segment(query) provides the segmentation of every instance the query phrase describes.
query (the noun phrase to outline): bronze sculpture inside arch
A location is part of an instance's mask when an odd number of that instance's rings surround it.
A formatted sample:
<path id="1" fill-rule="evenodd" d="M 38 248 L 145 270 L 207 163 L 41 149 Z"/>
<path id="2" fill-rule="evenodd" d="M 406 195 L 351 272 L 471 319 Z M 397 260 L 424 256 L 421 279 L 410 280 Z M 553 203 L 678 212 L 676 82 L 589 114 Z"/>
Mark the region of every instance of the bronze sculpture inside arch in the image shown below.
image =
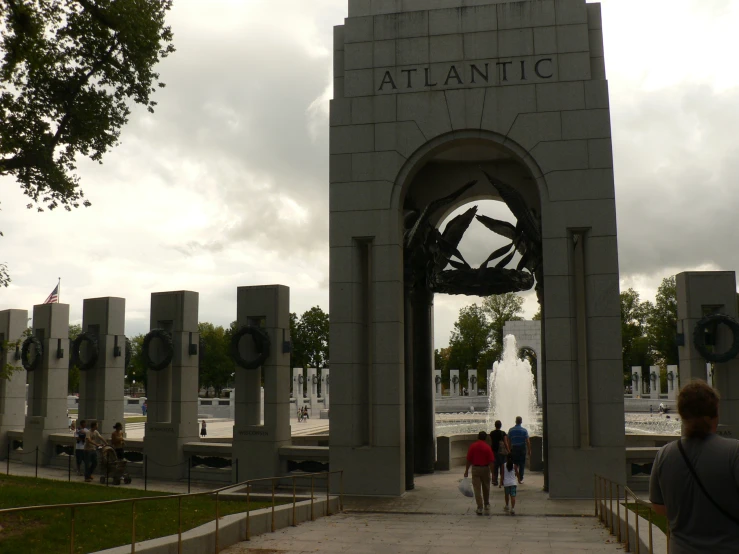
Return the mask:
<path id="1" fill-rule="evenodd" d="M 423 210 L 409 209 L 405 218 L 404 248 L 405 322 L 405 362 L 406 490 L 414 488 L 414 473 L 430 473 L 434 471 L 435 452 L 434 443 L 434 381 L 431 376 L 433 367 L 433 294 L 438 293 L 457 295 L 486 296 L 531 290 L 535 285 L 539 303 L 543 300 L 542 247 L 541 223 L 538 214 L 528 206 L 523 196 L 512 187 L 483 171 L 488 181 L 516 218 L 516 225 L 477 214 L 477 206 L 472 207 L 450 221 L 441 233 L 432 220 L 439 210 L 448 208 L 466 192 L 476 185 L 477 181 L 469 182 L 450 195 L 431 202 Z M 459 243 L 473 221 L 477 221 L 493 232 L 510 240 L 509 244 L 492 252 L 480 267 L 471 267 L 458 250 Z M 516 267 L 507 267 L 513 260 L 517 252 L 522 256 Z"/>

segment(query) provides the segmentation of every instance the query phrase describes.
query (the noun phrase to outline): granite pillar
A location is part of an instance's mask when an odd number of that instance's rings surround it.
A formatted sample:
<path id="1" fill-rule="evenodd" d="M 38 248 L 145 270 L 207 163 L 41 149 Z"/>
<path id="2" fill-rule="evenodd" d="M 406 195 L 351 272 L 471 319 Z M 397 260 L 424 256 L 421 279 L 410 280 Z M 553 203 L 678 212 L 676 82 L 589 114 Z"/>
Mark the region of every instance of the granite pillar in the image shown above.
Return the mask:
<path id="1" fill-rule="evenodd" d="M 6 457 L 8 443 L 7 432 L 13 430 L 23 430 L 25 419 L 26 381 L 27 373 L 20 362 L 20 346 L 28 321 L 28 310 L 9 309 L 0 311 L 0 366 L 10 365 L 14 370 L 8 379 L 0 379 L 0 457 Z"/>
<path id="2" fill-rule="evenodd" d="M 99 432 L 104 436 L 110 435 L 115 424 L 119 422 L 125 426 L 124 409 L 125 353 L 126 344 L 125 330 L 125 299 L 121 298 L 105 297 L 106 298 L 84 299 L 83 305 L 82 331 L 96 342 L 97 358 L 91 368 L 84 370 L 80 367 L 80 386 L 78 419 L 83 419 L 88 422 L 97 421 Z M 82 363 L 87 362 L 93 353 L 87 341 L 80 341 L 79 346 L 79 353 L 74 352 L 76 344 L 72 343 L 73 357 L 78 355 Z"/>
<path id="3" fill-rule="evenodd" d="M 269 337 L 269 349 L 267 357 L 261 367 L 254 369 L 236 368 L 237 407 L 233 435 L 233 458 L 239 460 L 239 475 L 233 478 L 241 481 L 282 475 L 287 469 L 279 457 L 280 447 L 289 445 L 291 439 L 289 389 L 290 369 L 289 340 L 289 288 L 281 285 L 239 287 L 237 291 L 237 322 L 240 329 L 246 326 L 257 327 Z M 246 360 L 256 359 L 258 354 L 254 339 L 249 335 L 244 335 L 238 346 L 242 357 Z M 259 384 L 263 375 L 264 381 L 264 421 L 260 422 L 249 406 L 259 406 Z"/>
<path id="4" fill-rule="evenodd" d="M 27 454 L 38 448 L 40 465 L 47 465 L 54 454 L 48 441 L 49 434 L 69 433 L 67 413 L 67 398 L 70 348 L 68 336 L 69 330 L 69 305 L 54 303 L 33 306 L 33 335 L 42 343 L 43 351 L 39 367 L 29 372 L 28 379 L 28 406 L 25 422 L 23 448 L 23 463 L 35 464 L 35 457 Z"/>
<path id="5" fill-rule="evenodd" d="M 144 442 L 144 452 L 148 459 L 148 476 L 157 479 L 178 479 L 186 477 L 188 460 L 185 456 L 183 448 L 187 442 L 198 442 L 199 432 L 198 409 L 198 347 L 199 343 L 198 322 L 199 296 L 197 292 L 185 291 L 151 293 L 150 329 L 162 330 L 171 337 L 172 355 L 170 363 L 161 370 L 153 370 L 150 365 L 147 375 L 147 418 Z M 159 338 L 152 340 L 148 353 L 144 353 L 153 364 L 161 362 L 167 353 L 166 344 Z M 240 391 L 237 384 L 236 395 Z"/>

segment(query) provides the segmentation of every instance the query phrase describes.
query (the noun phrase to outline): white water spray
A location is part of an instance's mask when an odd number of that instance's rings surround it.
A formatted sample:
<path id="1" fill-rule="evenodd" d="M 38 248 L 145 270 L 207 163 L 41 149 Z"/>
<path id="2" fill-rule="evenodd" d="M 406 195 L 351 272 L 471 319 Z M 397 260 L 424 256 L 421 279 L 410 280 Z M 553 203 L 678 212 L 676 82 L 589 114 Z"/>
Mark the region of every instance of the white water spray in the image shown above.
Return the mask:
<path id="1" fill-rule="evenodd" d="M 504 343 L 502 360 L 494 365 L 491 381 L 488 385 L 488 398 L 489 402 L 487 418 L 487 428 L 492 430 L 495 420 L 501 420 L 503 430 L 507 430 L 515 425 L 515 418 L 520 415 L 523 419 L 523 426 L 528 429 L 530 436 L 540 434 L 539 411 L 537 403 L 533 376 L 530 363 L 526 360 L 519 359 L 515 336 L 509 335 L 504 338 Z"/>

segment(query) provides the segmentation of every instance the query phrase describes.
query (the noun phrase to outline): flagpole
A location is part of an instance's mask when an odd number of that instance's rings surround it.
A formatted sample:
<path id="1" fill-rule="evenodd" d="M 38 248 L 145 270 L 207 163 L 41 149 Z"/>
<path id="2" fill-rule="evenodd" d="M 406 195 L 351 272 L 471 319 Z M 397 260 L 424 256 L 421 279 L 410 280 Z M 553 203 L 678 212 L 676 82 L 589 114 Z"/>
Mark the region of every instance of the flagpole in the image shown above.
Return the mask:
<path id="1" fill-rule="evenodd" d="M 61 290 L 60 283 L 61 279 L 59 276 L 58 280 L 57 293 L 57 303 L 60 303 L 60 298 Z"/>

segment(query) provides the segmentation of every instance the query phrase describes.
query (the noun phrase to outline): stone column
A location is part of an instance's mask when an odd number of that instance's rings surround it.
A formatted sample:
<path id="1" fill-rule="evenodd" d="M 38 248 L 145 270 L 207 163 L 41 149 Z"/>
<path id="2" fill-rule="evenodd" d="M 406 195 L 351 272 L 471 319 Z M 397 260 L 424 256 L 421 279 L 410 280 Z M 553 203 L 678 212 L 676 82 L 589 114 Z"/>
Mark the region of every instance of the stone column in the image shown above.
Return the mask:
<path id="1" fill-rule="evenodd" d="M 0 379 L 0 458 L 4 459 L 7 454 L 7 432 L 11 430 L 23 430 L 25 418 L 26 382 L 27 373 L 20 362 L 20 345 L 22 341 L 22 335 L 27 326 L 28 318 L 28 310 L 20 310 L 10 309 L 0 311 L 0 366 L 11 365 L 15 369 L 8 380 Z"/>
<path id="2" fill-rule="evenodd" d="M 433 381 L 433 294 L 424 290 L 414 290 L 411 294 L 413 321 L 413 412 L 414 440 L 414 473 L 425 474 L 433 473 L 435 462 L 435 453 L 434 430 L 435 425 Z"/>
<path id="3" fill-rule="evenodd" d="M 456 369 L 450 369 L 449 396 L 454 397 L 460 396 L 461 392 L 460 370 Z"/>
<path id="4" fill-rule="evenodd" d="M 631 366 L 632 376 L 632 398 L 641 398 L 642 393 L 643 389 L 642 374 L 642 368 L 638 366 Z"/>
<path id="5" fill-rule="evenodd" d="M 474 397 L 478 396 L 477 391 L 478 387 L 477 378 L 477 370 L 468 370 L 468 389 L 470 397 Z"/>
<path id="6" fill-rule="evenodd" d="M 105 438 L 112 433 L 114 424 L 120 421 L 125 427 L 124 414 L 125 339 L 125 298 L 105 298 L 87 299 L 83 300 L 83 313 L 82 330 L 97 342 L 97 359 L 90 369 L 80 371 L 79 419 L 98 422 L 98 430 Z M 87 341 L 81 341 L 79 349 L 80 360 L 83 364 L 89 360 L 92 353 Z"/>
<path id="7" fill-rule="evenodd" d="M 434 384 L 435 396 L 438 398 L 442 396 L 442 371 L 437 368 L 434 372 Z"/>
<path id="8" fill-rule="evenodd" d="M 676 392 L 678 381 L 678 365 L 667 365 L 667 399 L 670 401 L 676 401 Z"/>
<path id="9" fill-rule="evenodd" d="M 53 454 L 48 439 L 49 435 L 59 433 L 69 434 L 67 414 L 67 401 L 69 362 L 69 305 L 53 303 L 33 306 L 33 335 L 42 343 L 43 351 L 39 367 L 29 372 L 28 379 L 28 408 L 25 420 L 23 447 L 25 454 L 39 448 L 39 463 L 47 466 Z M 27 455 L 22 458 L 24 463 L 35 464 L 35 456 Z"/>
<path id="10" fill-rule="evenodd" d="M 151 293 L 150 329 L 162 329 L 171 337 L 173 352 L 170 363 L 161 370 L 148 369 L 147 386 L 147 399 L 148 407 L 144 446 L 144 451 L 148 458 L 148 471 L 150 477 L 162 479 L 178 479 L 187 476 L 187 461 L 183 448 L 186 443 L 198 441 L 199 432 L 198 411 L 198 347 L 199 343 L 198 322 L 199 293 L 188 291 Z M 160 338 L 151 340 L 148 356 L 153 363 L 161 362 L 166 353 L 166 349 Z"/>
<path id="11" fill-rule="evenodd" d="M 707 314 L 716 312 L 737 319 L 736 278 L 734 271 L 718 271 L 714 272 L 689 272 L 681 273 L 676 276 L 678 311 L 678 333 L 682 335 L 683 346 L 678 346 L 680 365 L 680 388 L 694 379 L 706 379 L 706 361 L 698 351 L 694 343 L 694 334 L 697 322 Z M 739 360 L 735 358 L 726 363 L 713 363 L 713 385 L 721 393 L 719 434 L 736 437 L 739 426 Z M 723 353 L 729 349 L 734 339 L 730 329 L 724 325 L 717 325 L 714 352 Z"/>
<path id="12" fill-rule="evenodd" d="M 320 375 L 321 385 L 321 396 L 323 400 L 323 409 L 329 409 L 330 385 L 330 370 L 328 367 L 324 367 L 321 371 L 321 377 Z"/>
<path id="13" fill-rule="evenodd" d="M 709 385 L 713 386 L 714 385 L 713 378 L 714 374 L 713 369 L 713 365 L 710 363 L 706 363 L 706 381 Z"/>
<path id="14" fill-rule="evenodd" d="M 290 340 L 289 329 L 289 288 L 281 285 L 239 287 L 237 293 L 237 320 L 239 329 L 245 326 L 259 327 L 269 336 L 269 353 L 261 368 L 254 369 L 236 368 L 237 402 L 242 404 L 242 409 L 237 408 L 233 437 L 233 458 L 239 460 L 239 480 L 262 478 L 280 475 L 286 470 L 279 458 L 279 447 L 289 445 L 291 440 L 289 391 L 290 361 L 288 344 Z M 239 350 L 245 360 L 255 359 L 258 353 L 251 335 L 245 335 L 239 343 Z M 263 372 L 264 378 L 264 420 L 263 425 L 247 407 L 259 404 L 259 384 Z"/>
<path id="15" fill-rule="evenodd" d="M 318 402 L 318 377 L 316 368 L 307 368 L 307 381 L 309 405 L 310 417 L 318 419 L 320 415 L 320 410 Z"/>
<path id="16" fill-rule="evenodd" d="M 650 392 L 650 399 L 654 400 L 659 401 L 660 391 L 660 366 L 650 366 L 649 376 Z"/>

